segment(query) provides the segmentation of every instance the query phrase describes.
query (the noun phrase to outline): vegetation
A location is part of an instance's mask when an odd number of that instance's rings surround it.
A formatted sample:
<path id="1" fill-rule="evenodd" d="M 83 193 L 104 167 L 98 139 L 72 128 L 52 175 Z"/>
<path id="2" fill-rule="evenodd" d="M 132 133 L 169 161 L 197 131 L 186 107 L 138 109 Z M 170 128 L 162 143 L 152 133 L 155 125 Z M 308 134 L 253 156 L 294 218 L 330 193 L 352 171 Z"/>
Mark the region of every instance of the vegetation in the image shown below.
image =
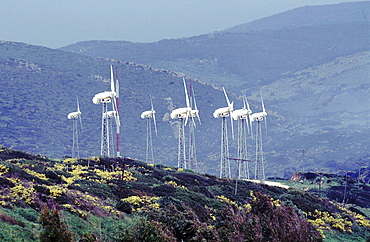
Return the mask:
<path id="1" fill-rule="evenodd" d="M 235 181 L 207 175 L 202 175 L 168 166 L 156 166 L 125 158 L 103 158 L 51 160 L 46 157 L 36 156 L 2 147 L 0 154 L 0 162 L 1 168 L 0 185 L 3 192 L 0 198 L 0 223 L 4 229 L 0 231 L 1 241 L 182 241 L 319 241 L 342 236 L 352 239 L 366 239 L 370 232 L 370 222 L 368 216 L 358 210 L 350 210 L 333 201 L 301 190 L 276 187 L 239 180 L 237 193 L 235 193 Z"/>

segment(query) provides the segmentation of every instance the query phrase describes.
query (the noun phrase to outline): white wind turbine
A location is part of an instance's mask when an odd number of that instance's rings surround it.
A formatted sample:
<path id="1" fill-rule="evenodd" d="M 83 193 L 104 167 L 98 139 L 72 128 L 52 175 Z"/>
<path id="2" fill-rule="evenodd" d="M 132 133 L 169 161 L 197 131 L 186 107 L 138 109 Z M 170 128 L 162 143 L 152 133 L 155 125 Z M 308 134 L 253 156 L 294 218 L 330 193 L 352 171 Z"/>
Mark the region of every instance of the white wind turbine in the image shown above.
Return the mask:
<path id="1" fill-rule="evenodd" d="M 155 134 L 157 135 L 156 117 L 155 116 L 156 110 L 155 112 L 153 105 L 152 98 L 150 95 L 151 110 L 145 111 L 141 113 L 141 118 L 147 120 L 146 135 L 146 163 L 149 163 L 154 164 L 154 153 L 152 141 L 152 128 L 150 119 L 153 119 L 154 124 Z"/>
<path id="2" fill-rule="evenodd" d="M 79 158 L 80 154 L 79 153 L 79 146 L 78 131 L 78 127 L 77 120 L 78 118 L 81 126 L 81 132 L 82 130 L 82 123 L 81 114 L 78 97 L 77 95 L 77 110 L 76 112 L 72 112 L 68 114 L 67 118 L 73 120 L 73 136 L 72 153 L 72 157 L 75 158 L 75 157 Z"/>
<path id="3" fill-rule="evenodd" d="M 230 163 L 229 159 L 228 141 L 227 130 L 226 117 L 230 117 L 231 122 L 232 134 L 233 137 L 233 125 L 232 121 L 231 114 L 234 109 L 233 108 L 233 102 L 230 102 L 225 90 L 225 88 L 223 88 L 224 93 L 228 106 L 226 107 L 216 109 L 213 114 L 214 118 L 222 118 L 222 122 L 221 143 L 221 153 L 220 174 L 220 178 L 224 177 L 231 178 Z"/>
<path id="4" fill-rule="evenodd" d="M 195 118 L 197 118 L 199 122 L 200 125 L 201 123 L 199 113 L 199 111 L 197 107 L 195 96 L 193 87 L 191 82 L 190 87 L 190 94 L 189 92 L 191 104 L 190 118 L 191 120 L 189 124 L 189 157 L 190 169 L 196 171 L 198 170 L 197 165 L 196 149 L 195 138 L 195 129 L 196 125 L 195 122 Z M 193 110 L 193 106 L 194 104 L 194 108 Z"/>
<path id="5" fill-rule="evenodd" d="M 119 134 L 120 124 L 119 113 L 117 107 L 118 99 L 117 101 L 119 88 L 118 79 L 116 81 L 117 93 L 114 81 L 112 65 L 111 68 L 111 90 L 99 93 L 94 96 L 92 100 L 94 104 L 102 104 L 102 121 L 101 144 L 101 151 L 100 155 L 103 157 L 109 157 L 113 154 L 111 153 L 113 144 L 112 140 L 112 135 L 110 130 L 109 119 L 114 118 L 116 123 L 117 139 L 117 156 L 120 156 L 119 151 Z M 112 107 L 113 111 L 108 111 L 108 103 L 112 103 Z"/>
<path id="6" fill-rule="evenodd" d="M 254 113 L 249 116 L 250 120 L 250 122 L 256 122 L 256 137 L 255 135 L 256 141 L 256 153 L 255 174 L 255 179 L 260 181 L 263 182 L 265 181 L 264 162 L 263 156 L 262 137 L 261 122 L 265 121 L 265 129 L 267 133 L 267 124 L 266 120 L 267 112 L 266 112 L 262 96 L 262 93 L 261 95 L 262 112 Z"/>
<path id="7" fill-rule="evenodd" d="M 190 117 L 192 109 L 191 110 L 189 98 L 187 92 L 186 83 L 184 77 L 183 80 L 186 102 L 186 107 L 173 110 L 170 115 L 171 119 L 179 119 L 180 121 L 179 129 L 178 146 L 178 168 L 186 168 L 186 163 L 185 144 L 185 137 L 184 128 L 186 125 L 189 117 Z"/>
<path id="8" fill-rule="evenodd" d="M 243 95 L 243 108 L 241 109 L 234 110 L 231 114 L 231 115 L 233 119 L 238 121 L 238 157 L 237 161 L 238 167 L 238 179 L 250 179 L 249 175 L 248 156 L 246 142 L 247 134 L 246 136 L 247 130 L 247 128 L 249 133 L 249 125 L 248 118 L 251 114 L 252 112 L 250 109 L 249 104 L 245 95 Z"/>

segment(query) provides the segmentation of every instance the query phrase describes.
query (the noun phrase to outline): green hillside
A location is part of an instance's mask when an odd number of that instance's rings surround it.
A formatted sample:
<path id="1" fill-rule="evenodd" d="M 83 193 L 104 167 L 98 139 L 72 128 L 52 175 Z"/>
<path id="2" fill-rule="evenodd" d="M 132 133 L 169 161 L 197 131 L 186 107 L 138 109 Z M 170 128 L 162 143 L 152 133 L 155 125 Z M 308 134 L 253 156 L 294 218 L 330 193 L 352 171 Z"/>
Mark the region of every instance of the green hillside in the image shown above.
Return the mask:
<path id="1" fill-rule="evenodd" d="M 1 147 L 0 154 L 0 184 L 3 192 L 0 197 L 0 220 L 1 226 L 0 235 L 1 241 L 36 241 L 47 238 L 57 241 L 96 241 L 267 241 L 331 241 L 335 240 L 364 241 L 370 234 L 370 220 L 361 207 L 343 207 L 339 204 L 311 193 L 291 188 L 287 189 L 244 181 L 221 179 L 206 174 L 202 175 L 168 166 L 148 164 L 130 159 L 108 159 L 98 158 L 53 160 L 43 156 L 34 155 Z M 57 233 L 59 238 L 53 238 Z"/>

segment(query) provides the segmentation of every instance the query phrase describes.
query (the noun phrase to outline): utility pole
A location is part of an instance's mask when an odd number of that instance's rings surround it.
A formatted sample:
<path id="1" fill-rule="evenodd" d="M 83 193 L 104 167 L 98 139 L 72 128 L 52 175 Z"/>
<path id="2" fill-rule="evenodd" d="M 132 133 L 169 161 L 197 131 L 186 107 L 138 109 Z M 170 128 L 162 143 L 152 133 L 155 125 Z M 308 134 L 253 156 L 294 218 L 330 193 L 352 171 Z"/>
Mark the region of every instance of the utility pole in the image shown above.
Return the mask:
<path id="1" fill-rule="evenodd" d="M 341 170 L 339 171 L 345 172 L 345 183 L 343 197 L 342 204 L 343 208 L 345 203 L 346 199 L 345 201 L 347 190 L 347 181 L 348 183 L 347 178 L 348 170 Z"/>
<path id="2" fill-rule="evenodd" d="M 237 195 L 238 181 L 239 179 L 243 178 L 243 168 L 240 167 L 246 164 L 246 162 L 250 162 L 251 160 L 235 158 L 227 158 L 228 160 L 232 160 L 237 161 L 237 174 L 235 187 L 235 191 L 234 195 Z"/>
<path id="3" fill-rule="evenodd" d="M 302 174 L 305 172 L 304 169 L 305 156 L 305 152 L 309 149 L 299 149 L 298 151 L 302 152 Z"/>

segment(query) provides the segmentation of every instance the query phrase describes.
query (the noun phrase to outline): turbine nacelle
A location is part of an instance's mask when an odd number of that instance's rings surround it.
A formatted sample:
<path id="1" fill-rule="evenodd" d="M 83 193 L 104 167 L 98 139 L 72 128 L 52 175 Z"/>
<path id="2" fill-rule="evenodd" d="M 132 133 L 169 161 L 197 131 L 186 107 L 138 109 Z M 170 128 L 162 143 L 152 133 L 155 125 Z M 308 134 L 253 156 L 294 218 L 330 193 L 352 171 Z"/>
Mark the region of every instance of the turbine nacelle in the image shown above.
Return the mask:
<path id="1" fill-rule="evenodd" d="M 260 112 L 258 113 L 252 113 L 254 114 L 250 115 L 250 118 L 251 122 L 256 121 L 261 121 L 265 120 L 265 119 L 267 115 L 267 113 L 265 112 Z"/>
<path id="2" fill-rule="evenodd" d="M 77 112 L 72 112 L 68 114 L 67 118 L 70 119 L 76 119 L 80 117 L 81 116 L 81 112 L 79 111 L 75 111 Z"/>
<path id="3" fill-rule="evenodd" d="M 234 110 L 231 114 L 232 118 L 235 120 L 243 119 L 247 119 L 248 117 L 252 112 L 251 110 L 245 109 L 244 108 L 242 109 Z"/>
<path id="4" fill-rule="evenodd" d="M 155 110 L 150 110 L 142 112 L 141 117 L 142 119 L 149 118 L 153 118 L 153 117 L 156 112 Z"/>
<path id="5" fill-rule="evenodd" d="M 99 93 L 94 96 L 92 100 L 92 101 L 94 104 L 109 103 L 113 100 L 111 99 L 117 96 L 117 93 L 113 91 L 104 91 L 106 92 Z"/>
<path id="6" fill-rule="evenodd" d="M 187 108 L 179 108 L 172 111 L 170 115 L 171 119 L 188 118 L 190 115 L 191 111 L 192 111 L 190 107 L 185 107 Z"/>
<path id="7" fill-rule="evenodd" d="M 219 108 L 215 110 L 213 114 L 214 118 L 227 117 L 229 117 L 231 112 L 232 112 L 232 110 L 230 111 L 229 107 L 225 107 L 223 108 Z"/>

